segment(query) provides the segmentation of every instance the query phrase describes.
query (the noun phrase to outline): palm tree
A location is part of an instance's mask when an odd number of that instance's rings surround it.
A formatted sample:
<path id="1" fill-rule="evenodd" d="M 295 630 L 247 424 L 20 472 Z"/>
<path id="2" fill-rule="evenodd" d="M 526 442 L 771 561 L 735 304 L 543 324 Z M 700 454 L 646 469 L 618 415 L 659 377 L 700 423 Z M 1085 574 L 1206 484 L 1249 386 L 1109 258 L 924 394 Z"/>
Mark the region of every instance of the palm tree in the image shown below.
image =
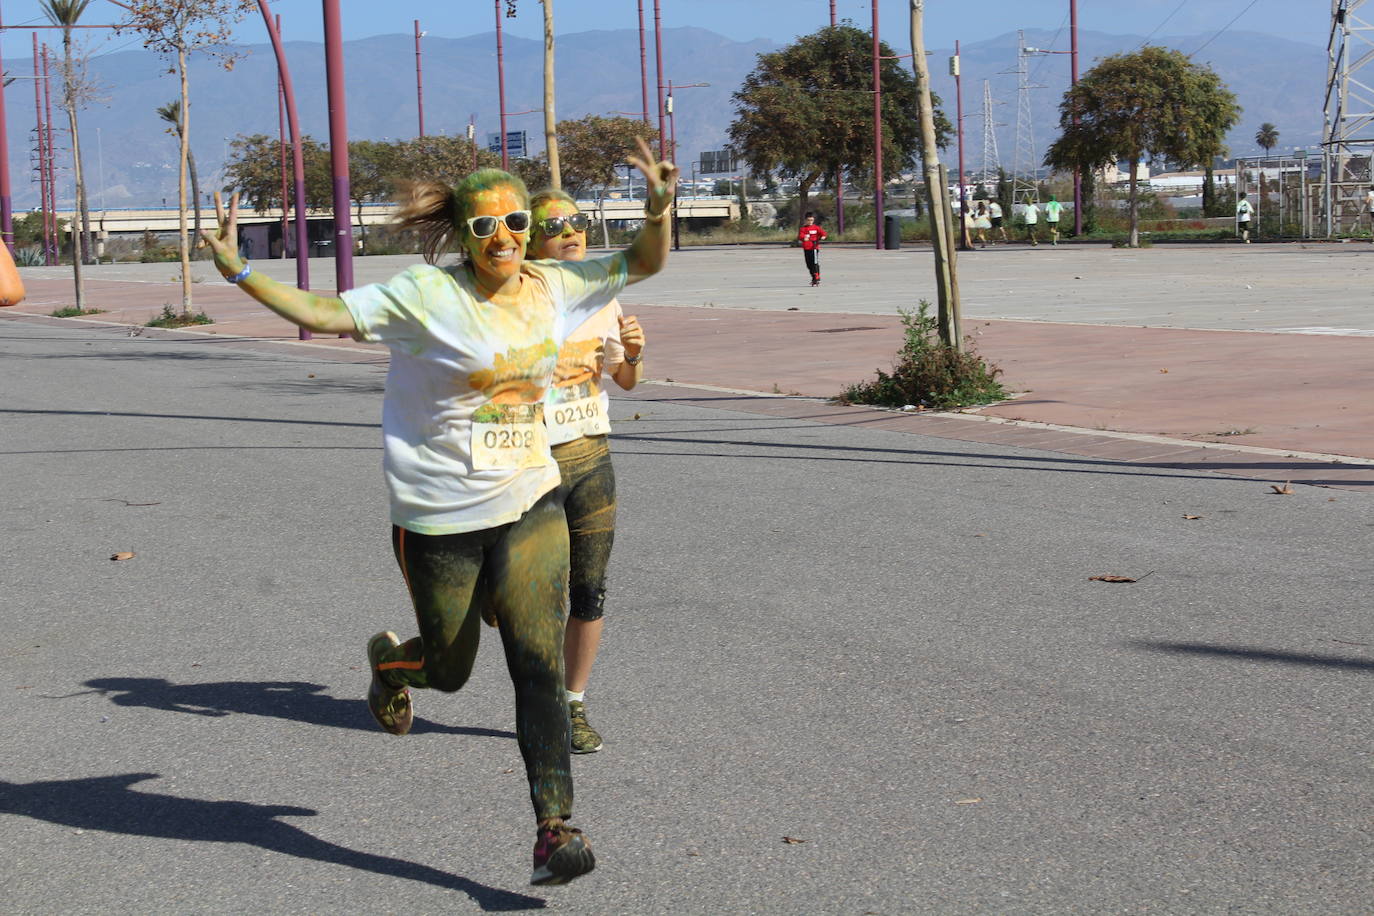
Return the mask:
<path id="1" fill-rule="evenodd" d="M 90 247 L 89 220 L 77 122 L 77 107 L 78 83 L 72 48 L 72 30 L 89 5 L 90 0 L 41 0 L 40 6 L 53 25 L 61 27 L 63 35 L 64 62 L 63 67 L 63 95 L 62 106 L 67 112 L 71 137 L 78 218 L 73 221 L 73 262 L 76 308 L 84 313 L 86 307 L 81 267 Z"/>
<path id="2" fill-rule="evenodd" d="M 1279 133 L 1274 124 L 1267 122 L 1263 122 L 1260 126 L 1255 135 L 1255 142 L 1268 153 L 1277 143 L 1279 138 Z"/>
<path id="3" fill-rule="evenodd" d="M 192 190 L 194 222 L 194 239 L 201 239 L 201 220 L 198 175 L 192 150 L 187 145 L 187 160 Z M 157 113 L 161 119 L 171 125 L 166 131 L 181 140 L 182 135 L 181 100 L 174 100 L 156 109 Z"/>

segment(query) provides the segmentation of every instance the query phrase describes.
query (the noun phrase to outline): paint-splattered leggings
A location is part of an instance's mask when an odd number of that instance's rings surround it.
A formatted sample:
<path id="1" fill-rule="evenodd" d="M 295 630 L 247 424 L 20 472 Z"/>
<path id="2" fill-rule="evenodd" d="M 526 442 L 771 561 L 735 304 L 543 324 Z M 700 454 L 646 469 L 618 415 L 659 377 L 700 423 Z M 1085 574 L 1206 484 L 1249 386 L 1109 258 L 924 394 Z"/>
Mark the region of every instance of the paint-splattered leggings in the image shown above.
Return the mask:
<path id="1" fill-rule="evenodd" d="M 561 487 L 569 534 L 570 574 L 570 612 L 573 617 L 588 621 L 600 619 L 604 612 L 606 570 L 613 545 L 616 516 L 616 498 L 615 479 L 607 438 L 603 436 L 591 436 L 554 446 L 553 453 L 559 465 L 562 481 Z"/>
<path id="2" fill-rule="evenodd" d="M 479 645 L 483 607 L 495 616 L 515 690 L 517 734 L 537 819 L 572 816 L 573 788 L 569 767 L 569 718 L 564 700 L 563 642 L 568 555 L 567 525 L 557 489 L 550 492 L 516 522 L 483 531 L 429 537 L 393 526 L 393 546 L 414 605 L 421 635 L 402 644 L 382 659 L 385 675 L 394 685 L 458 691 L 468 680 Z"/>

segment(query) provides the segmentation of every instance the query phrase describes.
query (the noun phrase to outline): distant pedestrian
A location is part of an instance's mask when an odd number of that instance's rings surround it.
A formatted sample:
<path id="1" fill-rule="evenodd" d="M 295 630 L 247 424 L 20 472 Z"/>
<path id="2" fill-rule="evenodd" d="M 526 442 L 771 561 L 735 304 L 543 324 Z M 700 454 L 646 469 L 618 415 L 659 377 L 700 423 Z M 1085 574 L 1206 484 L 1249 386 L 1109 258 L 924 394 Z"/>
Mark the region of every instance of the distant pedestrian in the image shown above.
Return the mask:
<path id="1" fill-rule="evenodd" d="M 1371 185 L 1365 196 L 1365 207 L 1369 218 L 1371 235 L 1371 241 L 1374 241 L 1374 185 Z"/>
<path id="2" fill-rule="evenodd" d="M 811 279 L 811 287 L 820 285 L 819 257 L 820 243 L 828 238 L 824 229 L 817 224 L 814 212 L 808 211 L 805 215 L 797 236 L 803 250 L 806 267 Z"/>
<path id="3" fill-rule="evenodd" d="M 986 248 L 987 244 L 986 232 L 991 226 L 991 219 L 989 215 L 988 207 L 986 201 L 978 201 L 973 222 L 980 248 Z"/>
<path id="4" fill-rule="evenodd" d="M 1053 245 L 1057 246 L 1059 235 L 1059 223 L 1063 208 L 1061 204 L 1052 193 L 1045 207 L 1046 220 Z"/>
<path id="5" fill-rule="evenodd" d="M 1009 241 L 1004 225 L 1003 208 L 997 200 L 994 199 L 988 202 L 988 207 L 990 223 L 990 228 L 997 231 L 1000 235 L 1001 240 L 1005 242 Z"/>
<path id="6" fill-rule="evenodd" d="M 1028 200 L 1025 202 L 1023 215 L 1027 232 L 1027 236 L 1032 246 L 1038 246 L 1038 242 L 1036 234 L 1040 210 L 1034 200 Z"/>
<path id="7" fill-rule="evenodd" d="M 1245 243 L 1250 243 L 1250 225 L 1253 208 L 1247 198 L 1247 193 L 1241 192 L 1236 207 L 1236 219 L 1238 232 Z"/>

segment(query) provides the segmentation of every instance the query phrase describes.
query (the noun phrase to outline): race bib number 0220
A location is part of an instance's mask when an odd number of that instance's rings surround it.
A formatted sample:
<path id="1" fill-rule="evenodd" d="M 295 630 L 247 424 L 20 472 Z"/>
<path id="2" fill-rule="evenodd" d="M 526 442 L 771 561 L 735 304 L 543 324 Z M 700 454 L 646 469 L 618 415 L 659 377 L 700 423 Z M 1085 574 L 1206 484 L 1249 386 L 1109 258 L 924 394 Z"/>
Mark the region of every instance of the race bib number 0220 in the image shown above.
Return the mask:
<path id="1" fill-rule="evenodd" d="M 607 435 L 610 431 L 610 425 L 599 394 L 548 405 L 545 412 L 556 441 L 564 442 L 585 436 Z"/>
<path id="2" fill-rule="evenodd" d="M 474 414 L 472 426 L 471 451 L 474 470 L 515 470 L 542 466 L 548 463 L 550 453 L 541 404 L 520 404 L 510 405 L 487 403 Z"/>

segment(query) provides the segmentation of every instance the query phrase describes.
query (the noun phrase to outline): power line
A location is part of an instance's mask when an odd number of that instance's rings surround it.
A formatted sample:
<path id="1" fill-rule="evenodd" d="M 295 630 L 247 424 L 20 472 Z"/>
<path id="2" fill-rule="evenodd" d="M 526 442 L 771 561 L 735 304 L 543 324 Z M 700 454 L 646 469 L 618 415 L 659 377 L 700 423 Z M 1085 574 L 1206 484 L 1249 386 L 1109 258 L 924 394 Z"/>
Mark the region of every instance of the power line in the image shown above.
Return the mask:
<path id="1" fill-rule="evenodd" d="M 1149 33 L 1136 49 L 1137 51 L 1146 46 L 1151 38 L 1156 34 L 1187 4 L 1188 0 L 1180 0 L 1179 4 L 1175 7 L 1173 11 L 1166 16 L 1164 20 Z"/>
<path id="2" fill-rule="evenodd" d="M 1206 42 L 1189 55 L 1190 57 L 1198 54 L 1213 41 L 1226 31 L 1247 13 L 1259 0 L 1252 0 L 1249 4 L 1229 22 Z"/>

